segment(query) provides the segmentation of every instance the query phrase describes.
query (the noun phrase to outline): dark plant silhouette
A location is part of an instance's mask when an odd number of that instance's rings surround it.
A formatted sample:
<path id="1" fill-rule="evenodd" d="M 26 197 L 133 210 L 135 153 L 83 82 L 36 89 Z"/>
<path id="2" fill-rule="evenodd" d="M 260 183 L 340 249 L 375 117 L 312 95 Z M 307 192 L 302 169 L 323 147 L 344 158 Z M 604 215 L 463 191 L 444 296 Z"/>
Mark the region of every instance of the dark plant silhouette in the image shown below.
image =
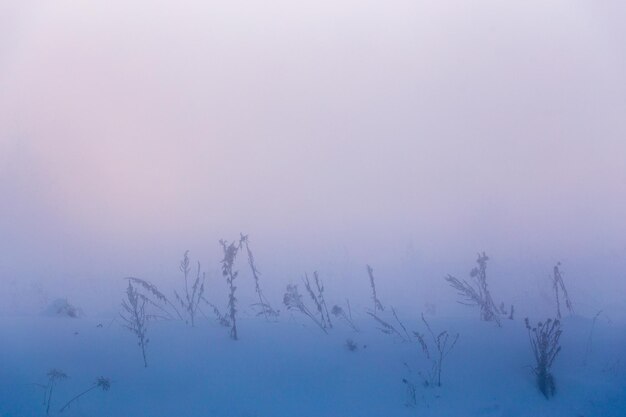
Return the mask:
<path id="1" fill-rule="evenodd" d="M 562 333 L 559 320 L 548 319 L 544 323 L 540 322 L 532 328 L 527 317 L 525 323 L 527 329 L 531 347 L 536 362 L 533 370 L 536 376 L 536 383 L 541 393 L 548 399 L 555 395 L 556 387 L 554 378 L 550 370 L 556 357 L 561 349 L 559 339 Z"/>
<path id="2" fill-rule="evenodd" d="M 373 269 L 370 265 L 366 265 L 367 272 L 369 277 L 371 289 L 372 291 L 372 298 L 374 303 L 374 307 L 373 311 L 375 315 L 377 311 L 384 311 L 384 308 L 377 296 L 374 274 L 373 273 Z"/>
<path id="3" fill-rule="evenodd" d="M 359 330 L 354 323 L 352 317 L 351 309 L 350 305 L 349 300 L 346 299 L 347 308 L 349 309 L 347 313 L 343 308 L 338 305 L 334 305 L 331 310 L 331 313 L 337 318 L 343 319 L 347 323 L 350 328 L 356 332 L 359 332 Z"/>
<path id="4" fill-rule="evenodd" d="M 401 331 L 397 328 L 373 312 L 367 311 L 366 313 L 372 317 L 379 325 L 378 329 L 382 332 L 386 334 L 395 336 L 399 338 L 403 342 L 410 342 L 410 337 L 404 325 L 400 320 L 397 315 L 393 306 L 391 309 L 394 317 L 396 321 L 400 327 Z"/>
<path id="5" fill-rule="evenodd" d="M 327 334 L 327 329 L 322 323 L 308 308 L 304 303 L 302 299 L 302 295 L 299 293 L 297 285 L 293 284 L 288 284 L 283 299 L 284 304 L 288 310 L 294 310 L 298 311 L 308 317 L 322 330 Z"/>
<path id="6" fill-rule="evenodd" d="M 471 270 L 470 275 L 475 281 L 476 287 L 464 280 L 460 280 L 450 274 L 445 278 L 452 287 L 458 291 L 459 295 L 463 297 L 465 301 L 459 301 L 459 303 L 467 305 L 475 305 L 479 306 L 481 319 L 485 321 L 495 321 L 499 327 L 500 323 L 498 315 L 500 313 L 494 302 L 492 297 L 488 289 L 486 271 L 488 258 L 484 252 L 478 254 L 477 261 L 478 265 Z"/>
<path id="7" fill-rule="evenodd" d="M 236 318 L 237 311 L 236 306 L 237 299 L 235 296 L 236 287 L 234 282 L 238 275 L 238 272 L 233 270 L 235 260 L 240 246 L 234 242 L 229 243 L 223 239 L 219 241 L 223 250 L 223 259 L 221 260 L 222 268 L 222 274 L 226 279 L 229 288 L 228 309 L 228 319 L 231 326 L 230 333 L 230 337 L 234 340 L 238 340 L 238 336 Z"/>
<path id="8" fill-rule="evenodd" d="M 52 400 L 53 390 L 56 382 L 63 380 L 68 378 L 67 374 L 61 370 L 57 369 L 52 369 L 47 372 L 48 382 L 44 387 L 45 389 L 44 401 L 44 405 L 46 410 L 46 416 L 50 415 L 49 414 Z"/>
<path id="9" fill-rule="evenodd" d="M 84 395 L 93 390 L 99 388 L 103 391 L 108 391 L 111 384 L 109 378 L 99 377 L 89 388 L 83 391 L 68 401 L 59 411 L 61 413 L 68 408 L 69 408 L 72 403 L 77 400 Z"/>
<path id="10" fill-rule="evenodd" d="M 181 297 L 176 290 L 174 292 L 176 298 L 188 317 L 186 323 L 190 324 L 193 328 L 195 325 L 195 320 L 200 310 L 199 305 L 200 301 L 203 297 L 205 286 L 205 273 L 201 271 L 201 265 L 199 261 L 197 264 L 197 273 L 192 285 L 189 285 L 189 275 L 191 271 L 190 262 L 188 255 L 189 251 L 186 250 L 179 266 L 179 270 L 183 273 L 184 281 L 184 293 Z"/>
<path id="11" fill-rule="evenodd" d="M 254 307 L 258 307 L 261 311 L 256 315 L 263 315 L 268 322 L 270 319 L 275 320 L 279 315 L 279 310 L 275 310 L 271 305 L 263 293 L 260 284 L 260 272 L 256 266 L 253 254 L 250 248 L 248 235 L 240 234 L 240 247 L 245 247 L 246 250 L 248 263 L 255 282 L 255 291 L 258 297 L 259 302 L 252 305 Z"/>
<path id="12" fill-rule="evenodd" d="M 183 317 L 174 304 L 153 284 L 146 280 L 135 277 L 127 277 L 126 279 L 131 283 L 136 284 L 139 288 L 135 287 L 138 292 L 140 287 L 145 293 L 140 293 L 145 302 L 157 310 L 159 314 L 152 313 L 147 315 L 151 319 L 164 319 L 169 320 L 178 319 L 183 320 Z"/>
<path id="13" fill-rule="evenodd" d="M 179 265 L 179 270 L 183 273 L 184 285 L 182 293 L 174 290 L 174 295 L 177 303 L 181 310 L 162 292 L 153 284 L 146 280 L 134 277 L 127 277 L 126 279 L 137 285 L 141 291 L 140 296 L 144 299 L 146 303 L 152 307 L 154 312 L 147 314 L 148 318 L 153 319 L 177 319 L 184 320 L 186 324 L 190 325 L 194 327 L 198 314 L 204 314 L 200 308 L 200 300 L 207 302 L 204 296 L 205 284 L 205 274 L 201 270 L 201 265 L 198 261 L 195 279 L 191 282 L 191 269 L 189 257 L 189 251 L 186 250 Z"/>
<path id="14" fill-rule="evenodd" d="M 573 314 L 573 307 L 563 280 L 562 274 L 560 270 L 561 263 L 559 262 L 553 267 L 553 287 L 555 291 L 556 302 L 557 308 L 557 319 L 561 319 L 560 291 L 562 292 L 566 307 L 570 314 Z"/>
<path id="15" fill-rule="evenodd" d="M 313 291 L 308 275 L 306 273 L 303 281 L 306 289 L 310 297 L 313 301 L 316 306 L 318 312 L 320 316 L 320 322 L 324 328 L 332 328 L 332 325 L 329 314 L 324 297 L 324 287 L 319 278 L 317 271 L 314 271 L 314 283 L 315 283 L 317 292 Z"/>
<path id="16" fill-rule="evenodd" d="M 428 360 L 432 360 L 432 367 L 425 379 L 425 385 L 430 386 L 441 386 L 441 377 L 444 359 L 447 357 L 456 344 L 459 338 L 459 333 L 452 336 L 445 330 L 436 335 L 422 313 L 421 318 L 431 338 L 433 349 L 429 349 L 428 344 L 425 339 L 425 335 L 417 332 L 413 332 L 419 342 L 423 352 Z"/>
<path id="17" fill-rule="evenodd" d="M 122 313 L 119 314 L 124 321 L 124 327 L 125 327 L 135 334 L 138 339 L 138 344 L 141 348 L 144 365 L 146 367 L 148 366 L 146 357 L 145 348 L 149 341 L 146 337 L 148 318 L 146 311 L 147 298 L 138 292 L 133 286 L 129 279 L 126 295 L 127 299 L 122 301 Z"/>
<path id="18" fill-rule="evenodd" d="M 231 323 L 229 319 L 226 314 L 227 313 L 222 313 L 218 308 L 217 306 L 210 302 L 203 296 L 200 299 L 208 305 L 213 311 L 219 324 L 225 327 L 230 327 Z"/>

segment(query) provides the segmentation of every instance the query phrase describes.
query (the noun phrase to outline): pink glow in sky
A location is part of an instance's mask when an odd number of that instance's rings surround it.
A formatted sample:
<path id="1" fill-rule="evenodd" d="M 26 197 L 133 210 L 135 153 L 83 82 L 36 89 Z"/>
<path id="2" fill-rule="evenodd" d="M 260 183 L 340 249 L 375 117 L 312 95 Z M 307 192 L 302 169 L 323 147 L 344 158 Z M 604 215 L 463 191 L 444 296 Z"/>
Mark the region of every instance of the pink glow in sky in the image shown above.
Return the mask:
<path id="1" fill-rule="evenodd" d="M 548 1 L 131 1 L 3 1 L 0 9 L 0 280 L 29 277 L 100 282 L 151 268 L 147 263 L 174 264 L 184 249 L 218 252 L 216 240 L 246 231 L 257 238 L 267 260 L 277 251 L 288 255 L 290 267 L 310 270 L 345 255 L 333 248 L 346 248 L 355 266 L 372 259 L 392 265 L 414 252 L 418 262 L 448 262 L 470 268 L 475 252 L 483 249 L 512 266 L 536 260 L 536 276 L 542 276 L 559 259 L 585 271 L 602 271 L 602 278 L 612 290 L 625 290 L 618 282 L 626 263 L 626 7 L 620 2 Z M 580 272 L 580 288 L 590 285 L 586 273 Z M 438 281 L 444 269 L 426 268 Z"/>

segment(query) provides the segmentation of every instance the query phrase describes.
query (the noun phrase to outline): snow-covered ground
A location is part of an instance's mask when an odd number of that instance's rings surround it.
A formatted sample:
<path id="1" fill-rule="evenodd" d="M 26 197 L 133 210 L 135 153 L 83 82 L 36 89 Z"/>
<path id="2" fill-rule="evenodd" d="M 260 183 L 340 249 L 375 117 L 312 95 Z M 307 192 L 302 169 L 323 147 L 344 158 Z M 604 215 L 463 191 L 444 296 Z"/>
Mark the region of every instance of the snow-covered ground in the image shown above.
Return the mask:
<path id="1" fill-rule="evenodd" d="M 617 417 L 626 415 L 626 327 L 602 315 L 596 321 L 591 339 L 593 320 L 572 316 L 563 320 L 562 350 L 553 367 L 557 388 L 556 396 L 547 401 L 537 389 L 530 367 L 533 361 L 523 320 L 503 321 L 503 328 L 471 318 L 459 319 L 429 318 L 433 329 L 460 333 L 459 341 L 444 364 L 441 388 L 424 387 L 420 376 L 429 366 L 417 342 L 404 343 L 378 331 L 374 321 L 364 314 L 358 322 L 361 332 L 355 333 L 339 321 L 327 335 L 297 315 L 284 314 L 276 324 L 250 317 L 240 319 L 240 341 L 230 340 L 226 329 L 212 320 L 201 320 L 194 329 L 181 322 L 152 322 L 149 331 L 148 368 L 143 367 L 140 350 L 133 335 L 111 317 L 60 318 L 40 316 L 0 317 L 0 417 L 45 417 L 43 385 L 47 382 L 46 373 L 53 368 L 63 370 L 69 377 L 54 388 L 50 415 L 103 417 L 282 416 L 294 417 L 485 416 Z M 99 375 L 110 378 L 112 383 L 110 391 L 93 390 L 62 413 L 57 412 L 63 403 L 92 384 Z M 406 406 L 410 400 L 403 378 L 413 382 L 417 389 L 415 406 Z M 426 331 L 418 317 L 405 322 L 409 330 Z M 356 342 L 359 348 L 353 352 L 345 348 L 348 337 Z"/>

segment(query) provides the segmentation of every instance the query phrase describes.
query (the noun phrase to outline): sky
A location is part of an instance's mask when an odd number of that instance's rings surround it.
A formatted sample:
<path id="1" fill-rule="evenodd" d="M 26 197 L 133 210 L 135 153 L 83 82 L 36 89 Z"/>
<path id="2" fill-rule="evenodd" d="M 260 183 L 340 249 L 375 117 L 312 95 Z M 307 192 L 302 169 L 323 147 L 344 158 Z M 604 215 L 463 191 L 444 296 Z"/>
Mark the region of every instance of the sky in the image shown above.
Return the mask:
<path id="1" fill-rule="evenodd" d="M 463 276 L 483 249 L 491 256 L 495 288 L 510 299 L 548 298 L 550 267 L 560 260 L 574 290 L 586 300 L 588 310 L 621 303 L 626 286 L 626 54 L 625 5 L 618 1 L 297 1 L 80 1 L 0 0 L 0 275 L 5 299 L 27 304 L 35 292 L 56 296 L 86 297 L 103 310 L 123 291 L 123 276 L 137 275 L 164 283 L 177 273 L 177 263 L 186 248 L 218 279 L 219 238 L 236 239 L 240 232 L 249 233 L 277 301 L 286 282 L 299 280 L 304 272 L 319 269 L 337 289 L 367 300 L 365 263 L 375 265 L 389 296 L 407 305 L 431 299 L 443 304 L 454 299 L 442 278 L 447 273 Z"/>

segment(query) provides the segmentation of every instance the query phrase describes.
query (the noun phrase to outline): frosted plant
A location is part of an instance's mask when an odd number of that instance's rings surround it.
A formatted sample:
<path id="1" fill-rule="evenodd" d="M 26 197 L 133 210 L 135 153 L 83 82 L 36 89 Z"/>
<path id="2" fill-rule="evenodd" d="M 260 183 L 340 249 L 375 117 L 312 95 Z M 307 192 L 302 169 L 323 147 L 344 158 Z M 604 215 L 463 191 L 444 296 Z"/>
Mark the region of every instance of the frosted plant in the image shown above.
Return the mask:
<path id="1" fill-rule="evenodd" d="M 126 279 L 131 283 L 136 284 L 135 290 L 139 292 L 139 288 L 143 290 L 143 293 L 139 293 L 146 303 L 158 311 L 157 313 L 148 314 L 149 319 L 163 319 L 167 320 L 178 319 L 183 320 L 183 317 L 180 312 L 173 303 L 169 300 L 167 296 L 163 293 L 153 284 L 146 280 L 135 277 L 127 277 Z"/>
<path id="2" fill-rule="evenodd" d="M 184 282 L 183 292 L 174 291 L 174 296 L 176 303 L 172 303 L 168 297 L 153 284 L 146 280 L 134 277 L 125 278 L 136 285 L 136 289 L 139 290 L 146 303 L 151 307 L 151 311 L 146 315 L 150 319 L 160 319 L 171 320 L 176 319 L 183 320 L 193 327 L 199 314 L 206 317 L 200 306 L 201 301 L 210 307 L 220 324 L 227 327 L 231 327 L 231 322 L 225 314 L 222 314 L 218 308 L 206 298 L 205 291 L 205 273 L 201 271 L 201 265 L 198 261 L 197 266 L 195 279 L 191 283 L 191 270 L 190 261 L 188 255 L 189 251 L 185 251 L 183 258 L 179 265 L 179 269 L 182 273 Z"/>
<path id="3" fill-rule="evenodd" d="M 378 298 L 377 295 L 374 276 L 373 272 L 373 268 L 369 265 L 366 265 L 367 272 L 369 277 L 371 289 L 372 291 L 372 297 L 374 304 L 374 313 L 376 313 L 376 311 L 384 311 L 384 308 L 382 304 Z"/>
<path id="4" fill-rule="evenodd" d="M 475 305 L 479 306 L 481 319 L 485 321 L 495 321 L 500 327 L 500 320 L 498 316 L 500 312 L 496 306 L 488 289 L 486 271 L 488 258 L 484 252 L 478 254 L 477 261 L 478 266 L 473 268 L 469 275 L 474 279 L 476 287 L 464 280 L 460 280 L 450 274 L 445 278 L 452 287 L 457 290 L 459 295 L 465 299 L 459 303 L 467 305 Z"/>
<path id="5" fill-rule="evenodd" d="M 343 319 L 347 323 L 350 328 L 356 332 L 359 332 L 359 330 L 353 322 L 349 300 L 346 299 L 347 308 L 349 309 L 347 313 L 343 308 L 338 305 L 334 305 L 331 310 L 331 312 L 337 319 Z"/>
<path id="6" fill-rule="evenodd" d="M 184 285 L 181 295 L 176 289 L 174 292 L 175 299 L 181 310 L 162 292 L 153 284 L 146 280 L 134 277 L 127 277 L 126 279 L 137 285 L 142 292 L 140 294 L 145 300 L 146 304 L 150 305 L 157 312 L 148 314 L 149 319 L 179 319 L 194 327 L 196 319 L 199 313 L 204 314 L 200 308 L 200 300 L 204 301 L 208 303 L 204 297 L 205 283 L 205 275 L 201 270 L 201 265 L 198 261 L 195 279 L 191 283 L 191 269 L 189 257 L 189 250 L 186 250 L 179 265 L 179 270 L 183 273 Z"/>
<path id="7" fill-rule="evenodd" d="M 225 327 L 230 327 L 231 323 L 228 317 L 219 310 L 217 306 L 210 302 L 203 296 L 202 295 L 201 300 L 207 304 L 213 311 L 219 324 Z"/>
<path id="8" fill-rule="evenodd" d="M 392 306 L 391 309 L 394 318 L 399 326 L 400 330 L 390 323 L 382 318 L 378 315 L 373 312 L 367 311 L 367 312 L 379 325 L 378 329 L 382 332 L 389 335 L 393 335 L 399 338 L 403 342 L 410 342 L 410 337 L 406 329 L 406 328 L 397 315 L 395 310 Z"/>
<path id="9" fill-rule="evenodd" d="M 547 319 L 544 323 L 540 322 L 532 328 L 527 317 L 525 323 L 527 329 L 531 347 L 536 363 L 533 369 L 536 376 L 536 383 L 541 393 L 548 399 L 554 395 L 556 388 L 554 378 L 550 370 L 556 357 L 561 349 L 559 341 L 562 332 L 560 328 L 560 320 Z"/>
<path id="10" fill-rule="evenodd" d="M 44 404 L 46 411 L 46 416 L 49 415 L 52 399 L 53 390 L 55 385 L 55 382 L 67 379 L 67 374 L 61 370 L 57 369 L 52 369 L 47 372 L 48 381 L 47 385 L 44 386 L 45 390 L 44 400 Z"/>
<path id="11" fill-rule="evenodd" d="M 235 242 L 229 243 L 223 239 L 219 241 L 223 250 L 223 259 L 221 260 L 222 268 L 222 275 L 224 276 L 229 287 L 228 310 L 228 319 L 231 326 L 230 333 L 230 337 L 234 340 L 238 340 L 238 336 L 236 322 L 236 312 L 237 314 L 236 304 L 237 300 L 235 296 L 235 292 L 237 288 L 233 283 L 238 275 L 238 271 L 233 271 L 234 264 L 240 245 L 235 244 Z"/>
<path id="12" fill-rule="evenodd" d="M 381 317 L 380 313 L 384 313 L 385 309 L 378 298 L 377 294 L 373 269 L 370 265 L 366 265 L 367 272 L 369 277 L 370 285 L 372 292 L 372 297 L 374 308 L 372 311 L 366 311 L 366 313 L 372 317 L 376 321 L 379 326 L 378 329 L 385 334 L 394 335 L 401 339 L 402 342 L 409 342 L 411 338 L 408 333 L 406 328 L 397 315 L 395 309 L 391 306 L 391 311 L 394 318 L 400 329 L 397 328 L 382 317 Z"/>
<path id="13" fill-rule="evenodd" d="M 75 396 L 66 403 L 59 411 L 61 413 L 68 408 L 69 408 L 72 403 L 77 400 L 81 397 L 89 392 L 98 388 L 104 391 L 109 391 L 111 383 L 109 379 L 104 377 L 99 377 L 89 388 L 83 391 Z"/>
<path id="14" fill-rule="evenodd" d="M 138 344 L 141 348 L 144 365 L 145 367 L 149 366 L 147 364 L 145 348 L 149 341 L 146 337 L 148 318 L 146 311 L 147 298 L 138 292 L 133 286 L 129 279 L 126 295 L 127 299 L 122 301 L 122 311 L 120 315 L 124 322 L 124 327 L 125 327 L 135 334 L 138 340 Z"/>
<path id="15" fill-rule="evenodd" d="M 402 322 L 397 315 L 395 310 L 392 306 L 391 308 L 392 314 L 402 330 L 407 339 L 410 339 L 409 333 L 408 333 L 406 328 Z"/>
<path id="16" fill-rule="evenodd" d="M 427 376 L 425 379 L 425 385 L 430 386 L 441 386 L 441 377 L 443 366 L 443 362 L 455 346 L 459 338 L 459 333 L 452 336 L 445 330 L 436 335 L 422 313 L 421 318 L 431 338 L 432 348 L 430 350 L 424 334 L 413 332 L 419 343 L 426 358 L 432 362 L 431 370 L 427 372 Z"/>
<path id="17" fill-rule="evenodd" d="M 309 295 L 315 304 L 318 312 L 320 316 L 320 322 L 324 328 L 332 328 L 332 325 L 329 314 L 324 297 L 324 287 L 319 278 L 317 271 L 314 271 L 314 283 L 315 283 L 317 292 L 314 292 L 307 274 L 306 273 L 303 281 L 306 289 Z"/>
<path id="18" fill-rule="evenodd" d="M 187 317 L 186 323 L 190 324 L 193 328 L 195 325 L 195 320 L 200 310 L 199 305 L 201 299 L 202 299 L 205 287 L 205 273 L 201 271 L 201 265 L 199 261 L 197 264 L 197 268 L 196 277 L 191 286 L 189 284 L 189 276 L 191 271 L 190 262 L 188 255 L 189 251 L 186 250 L 179 266 L 179 270 L 183 273 L 184 281 L 184 294 L 180 295 L 174 290 L 175 296 Z"/>
<path id="19" fill-rule="evenodd" d="M 557 319 L 561 319 L 560 292 L 562 292 L 566 307 L 570 314 L 574 313 L 573 312 L 573 307 L 563 280 L 562 274 L 560 268 L 561 263 L 559 262 L 553 267 L 553 287 L 555 291 L 556 302 L 557 308 Z"/>
<path id="20" fill-rule="evenodd" d="M 298 311 L 308 317 L 321 329 L 327 334 L 327 329 L 322 323 L 308 308 L 304 303 L 302 299 L 302 295 L 299 293 L 297 285 L 293 284 L 288 284 L 283 299 L 284 304 L 288 310 L 294 310 Z"/>
<path id="21" fill-rule="evenodd" d="M 279 310 L 275 310 L 271 305 L 263 293 L 260 284 L 260 272 L 257 268 L 255 262 L 254 257 L 249 245 L 249 240 L 247 235 L 240 234 L 240 246 L 246 249 L 248 263 L 255 282 L 255 291 L 258 297 L 259 302 L 252 305 L 254 307 L 258 307 L 261 311 L 256 315 L 263 315 L 268 322 L 270 319 L 275 320 L 279 315 Z"/>

